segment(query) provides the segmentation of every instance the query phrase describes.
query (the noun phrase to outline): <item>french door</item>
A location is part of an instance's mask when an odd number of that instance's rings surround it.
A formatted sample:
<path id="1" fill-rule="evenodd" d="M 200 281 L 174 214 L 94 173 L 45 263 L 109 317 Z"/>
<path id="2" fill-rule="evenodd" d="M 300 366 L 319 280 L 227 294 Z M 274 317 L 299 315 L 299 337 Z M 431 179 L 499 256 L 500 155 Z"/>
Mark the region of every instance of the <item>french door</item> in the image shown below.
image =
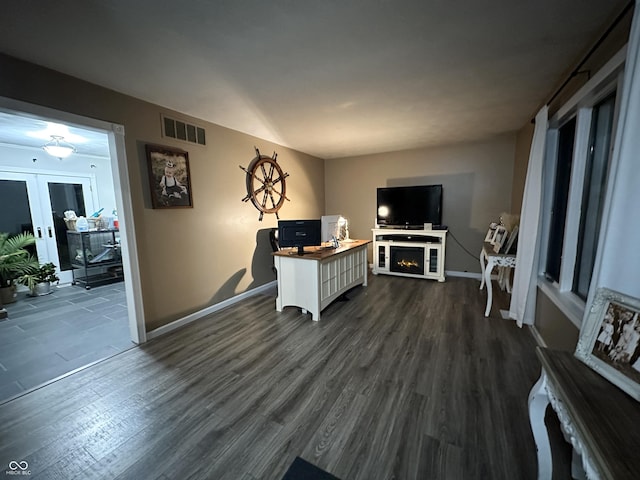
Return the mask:
<path id="1" fill-rule="evenodd" d="M 94 211 L 94 179 L 90 177 L 6 171 L 0 171 L 0 231 L 15 234 L 25 231 L 32 232 L 36 238 L 35 253 L 40 263 L 53 262 L 58 268 L 58 275 L 62 283 L 68 283 L 72 281 L 71 257 L 74 252 L 69 252 L 66 233 L 67 227 L 64 221 L 64 211 L 73 210 L 79 216 L 91 215 Z"/>

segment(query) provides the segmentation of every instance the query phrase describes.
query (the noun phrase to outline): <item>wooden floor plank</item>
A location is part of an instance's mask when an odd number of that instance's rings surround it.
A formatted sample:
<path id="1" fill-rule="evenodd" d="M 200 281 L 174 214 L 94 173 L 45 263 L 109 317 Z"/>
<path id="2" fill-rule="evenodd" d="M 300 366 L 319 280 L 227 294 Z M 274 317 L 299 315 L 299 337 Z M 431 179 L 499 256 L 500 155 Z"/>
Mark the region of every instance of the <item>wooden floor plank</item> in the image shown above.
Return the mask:
<path id="1" fill-rule="evenodd" d="M 0 406 L 0 462 L 28 460 L 34 478 L 158 478 L 280 479 L 297 455 L 345 480 L 452 478 L 528 479 L 536 477 L 535 448 L 527 419 L 526 398 L 540 371 L 530 333 L 501 318 L 483 317 L 485 293 L 478 290 L 478 281 L 453 277 L 442 283 L 388 276 L 371 276 L 368 287 L 357 287 L 325 310 L 319 323 L 292 307 L 276 313 L 274 296 L 258 294 L 222 311 Z M 503 309 L 508 298 L 498 290 L 494 302 Z"/>

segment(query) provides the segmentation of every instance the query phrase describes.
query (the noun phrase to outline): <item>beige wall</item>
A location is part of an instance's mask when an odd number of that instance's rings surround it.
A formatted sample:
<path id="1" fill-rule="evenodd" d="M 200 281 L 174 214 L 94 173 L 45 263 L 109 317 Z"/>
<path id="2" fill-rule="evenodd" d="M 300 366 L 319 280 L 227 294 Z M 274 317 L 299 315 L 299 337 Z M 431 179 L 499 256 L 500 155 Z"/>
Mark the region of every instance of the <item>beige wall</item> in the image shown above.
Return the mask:
<path id="1" fill-rule="evenodd" d="M 571 98 L 574 93 L 580 88 L 616 53 L 627 43 L 633 9 L 628 13 L 609 34 L 580 68 L 580 73 L 571 76 L 577 65 L 592 47 L 592 45 L 585 46 L 585 51 L 572 65 L 568 65 L 563 75 L 559 78 L 557 87 L 545 97 L 545 101 L 549 99 L 566 79 L 570 78 L 567 84 L 560 92 L 549 107 L 549 116 L 553 116 L 558 109 Z M 533 122 L 528 122 L 517 132 L 512 193 L 512 212 L 519 212 L 521 208 L 528 163 L 529 154 L 535 126 Z M 611 22 L 605 22 L 603 29 L 608 27 Z M 531 116 L 534 118 L 537 112 L 532 112 Z"/>
<path id="2" fill-rule="evenodd" d="M 536 300 L 536 313 L 535 328 L 548 347 L 553 349 L 569 351 L 574 351 L 577 345 L 579 334 L 579 330 L 558 308 L 542 291 L 538 289 Z"/>
<path id="3" fill-rule="evenodd" d="M 160 114 L 164 113 L 174 118 L 190 119 L 175 112 L 33 65 L 0 55 L 0 96 L 124 125 L 127 158 L 141 275 L 147 331 L 274 279 L 271 256 L 265 229 L 276 226 L 275 215 L 266 215 L 262 222 L 258 222 L 258 212 L 252 205 L 241 201 L 246 194 L 244 173 L 238 165 L 247 166 L 255 155 L 254 145 L 264 154 L 278 153 L 278 162 L 290 176 L 287 180 L 287 195 L 292 201 L 285 203 L 280 212 L 281 218 L 320 217 L 324 208 L 324 164 L 322 160 L 272 143 L 196 119 L 191 120 L 206 128 L 208 146 L 202 147 L 161 137 Z M 144 147 L 146 143 L 174 146 L 189 152 L 194 209 L 151 210 Z"/>
<path id="4" fill-rule="evenodd" d="M 602 42 L 580 68 L 576 74 L 572 76 L 578 65 L 582 61 L 595 45 L 599 37 L 612 25 L 614 18 L 603 19 L 602 33 L 593 39 L 593 43 L 585 46 L 584 51 L 571 65 L 567 65 L 567 69 L 564 74 L 559 77 L 557 87 L 553 89 L 543 101 L 547 101 L 568 78 L 568 82 L 549 106 L 549 114 L 550 118 L 557 112 L 559 108 L 567 102 L 573 95 L 580 88 L 616 53 L 628 42 L 629 34 L 634 8 L 631 8 L 616 26 L 606 36 Z M 537 113 L 532 112 L 532 118 Z"/>
<path id="5" fill-rule="evenodd" d="M 325 202 L 327 214 L 341 214 L 349 220 L 351 238 L 370 238 L 376 215 L 376 187 L 429 184 L 443 184 L 443 223 L 449 226 L 450 232 L 477 258 L 489 223 L 497 220 L 501 212 L 510 211 L 515 143 L 515 134 L 501 135 L 490 141 L 404 151 L 329 160 L 325 160 Z M 448 238 L 445 268 L 449 270 L 475 272 L 480 273 L 479 261 L 463 251 L 449 234 Z"/>

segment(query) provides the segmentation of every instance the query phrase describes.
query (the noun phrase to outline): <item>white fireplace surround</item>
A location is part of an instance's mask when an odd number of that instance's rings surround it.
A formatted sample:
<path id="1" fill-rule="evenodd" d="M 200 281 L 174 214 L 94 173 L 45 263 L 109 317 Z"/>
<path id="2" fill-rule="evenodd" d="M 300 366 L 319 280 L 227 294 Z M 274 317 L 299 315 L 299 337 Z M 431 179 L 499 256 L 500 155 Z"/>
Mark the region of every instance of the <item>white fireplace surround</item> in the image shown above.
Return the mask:
<path id="1" fill-rule="evenodd" d="M 440 282 L 445 282 L 445 272 L 444 268 L 445 260 L 446 237 L 448 230 L 414 230 L 373 228 L 373 275 L 384 274 L 436 280 Z M 424 249 L 424 263 L 423 274 L 409 273 L 395 271 L 391 264 L 391 251 L 392 247 L 401 247 L 420 248 Z"/>

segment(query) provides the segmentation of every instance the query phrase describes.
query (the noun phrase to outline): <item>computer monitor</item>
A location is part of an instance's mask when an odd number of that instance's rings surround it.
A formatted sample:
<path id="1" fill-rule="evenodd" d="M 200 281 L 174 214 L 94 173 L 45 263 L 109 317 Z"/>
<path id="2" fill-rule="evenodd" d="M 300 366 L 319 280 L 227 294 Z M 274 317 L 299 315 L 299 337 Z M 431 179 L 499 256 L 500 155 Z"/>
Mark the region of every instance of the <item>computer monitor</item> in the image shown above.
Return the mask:
<path id="1" fill-rule="evenodd" d="M 331 242 L 334 236 L 339 239 L 339 221 L 342 215 L 326 215 L 321 217 L 321 238 L 322 242 Z"/>
<path id="2" fill-rule="evenodd" d="M 283 248 L 290 247 L 296 247 L 298 255 L 304 255 L 304 246 L 317 246 L 321 245 L 321 219 L 312 219 L 310 220 L 278 220 L 278 236 L 279 246 Z"/>

